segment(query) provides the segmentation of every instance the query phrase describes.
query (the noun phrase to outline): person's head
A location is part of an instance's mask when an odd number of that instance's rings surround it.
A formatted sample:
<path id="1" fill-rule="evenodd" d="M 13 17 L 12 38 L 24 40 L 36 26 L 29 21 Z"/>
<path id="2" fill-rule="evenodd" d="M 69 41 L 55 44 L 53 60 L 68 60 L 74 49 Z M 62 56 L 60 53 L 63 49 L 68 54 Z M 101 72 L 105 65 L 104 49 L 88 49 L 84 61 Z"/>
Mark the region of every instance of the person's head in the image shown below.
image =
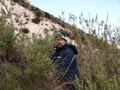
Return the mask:
<path id="1" fill-rule="evenodd" d="M 57 40 L 56 45 L 57 47 L 61 47 L 65 45 L 67 42 L 67 40 L 63 38 L 61 38 Z"/>
<path id="2" fill-rule="evenodd" d="M 63 29 L 59 29 L 61 30 L 55 32 L 55 36 L 56 44 L 57 47 L 61 47 L 65 45 L 67 42 L 68 44 L 68 36 L 67 32 Z"/>

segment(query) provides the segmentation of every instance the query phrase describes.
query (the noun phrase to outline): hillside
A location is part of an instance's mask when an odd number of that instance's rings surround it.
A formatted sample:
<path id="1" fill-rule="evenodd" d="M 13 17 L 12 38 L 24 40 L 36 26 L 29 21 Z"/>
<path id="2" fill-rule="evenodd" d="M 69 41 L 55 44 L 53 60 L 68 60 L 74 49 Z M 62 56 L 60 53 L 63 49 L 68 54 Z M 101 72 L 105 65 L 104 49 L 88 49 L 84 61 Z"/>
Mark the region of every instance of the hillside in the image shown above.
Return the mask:
<path id="1" fill-rule="evenodd" d="M 75 83 L 78 90 L 119 90 L 120 88 L 120 72 L 119 74 L 120 68 L 120 64 L 119 59 L 120 61 L 119 49 L 114 45 L 109 45 L 107 42 L 92 35 L 84 33 L 83 31 L 67 23 L 40 9 L 30 4 L 31 3 L 27 0 L 17 0 L 9 1 L 11 0 L 6 0 L 4 6 L 4 4 L 0 4 L 0 8 L 4 13 L 4 17 L 3 15 L 4 20 L 1 19 L 0 29 L 1 27 L 0 36 L 0 79 L 3 83 L 0 83 L 0 89 L 3 90 L 59 90 L 63 90 L 61 86 L 57 86 L 54 82 L 51 77 L 51 72 L 54 72 L 54 66 L 51 65 L 49 58 L 53 51 L 54 43 L 55 43 L 54 38 L 54 32 L 59 29 L 64 28 L 68 33 L 70 35 L 69 42 L 76 45 L 79 52 L 78 56 L 77 57 L 79 68 L 81 75 L 81 84 Z M 18 32 L 22 32 L 21 37 L 20 35 L 19 39 L 14 36 L 14 34 L 20 33 Z M 3 25 L 7 23 L 7 27 Z M 7 21 L 5 23 L 1 23 L 5 21 L 3 20 Z M 33 42 L 30 42 L 32 38 Z M 6 5 L 8 7 L 3 7 Z M 56 89 L 56 88 L 60 88 L 61 89 Z M 30 40 L 28 39 L 31 38 Z M 52 39 L 47 39 L 50 38 Z"/>
<path id="2" fill-rule="evenodd" d="M 8 16 L 7 22 L 10 23 L 12 22 L 14 27 L 16 28 L 14 29 L 21 31 L 25 33 L 29 36 L 30 36 L 37 33 L 38 34 L 40 34 L 44 39 L 46 33 L 47 34 L 52 37 L 54 30 L 58 30 L 62 28 L 66 28 L 66 30 L 68 30 L 72 28 L 75 28 L 70 25 L 60 20 L 52 15 L 51 15 L 48 13 L 43 11 L 36 7 L 31 5 L 27 2 L 23 0 L 19 1 L 15 0 L 12 0 L 15 2 L 6 2 L 9 9 L 8 10 L 10 9 L 11 16 L 9 18 Z M 5 9 L 6 13 L 7 15 L 7 12 Z"/>

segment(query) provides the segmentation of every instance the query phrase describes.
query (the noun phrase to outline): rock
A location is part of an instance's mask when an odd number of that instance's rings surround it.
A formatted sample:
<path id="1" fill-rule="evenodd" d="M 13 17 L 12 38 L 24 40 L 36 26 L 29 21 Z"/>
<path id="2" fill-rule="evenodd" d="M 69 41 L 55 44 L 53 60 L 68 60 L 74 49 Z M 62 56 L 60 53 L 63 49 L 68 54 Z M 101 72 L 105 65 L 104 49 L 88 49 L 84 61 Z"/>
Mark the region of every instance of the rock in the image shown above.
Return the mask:
<path id="1" fill-rule="evenodd" d="M 45 12 L 34 6 L 30 5 L 30 4 L 29 0 L 5 0 L 5 4 L 7 7 L 3 6 L 5 5 L 0 4 L 0 11 L 2 8 L 7 16 L 9 16 L 6 19 L 6 20 L 8 24 L 12 23 L 17 32 L 22 30 L 22 32 L 23 32 L 29 36 L 30 37 L 34 34 L 41 35 L 44 39 L 46 36 L 47 35 L 52 36 L 54 31 L 57 30 L 59 30 L 64 27 L 56 22 L 60 19 L 57 19 L 57 18 L 53 21 L 54 16 L 50 15 L 49 13 Z M 8 13 L 9 11 L 10 13 L 10 15 L 7 15 Z M 72 41 L 70 38 L 69 41 Z"/>

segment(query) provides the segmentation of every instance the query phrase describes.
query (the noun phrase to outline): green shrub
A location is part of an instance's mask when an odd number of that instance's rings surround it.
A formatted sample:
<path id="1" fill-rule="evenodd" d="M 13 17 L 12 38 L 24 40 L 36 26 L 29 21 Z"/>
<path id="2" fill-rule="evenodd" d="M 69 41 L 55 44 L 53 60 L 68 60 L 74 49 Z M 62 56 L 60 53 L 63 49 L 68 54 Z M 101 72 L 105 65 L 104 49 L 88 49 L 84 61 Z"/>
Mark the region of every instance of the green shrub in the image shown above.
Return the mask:
<path id="1" fill-rule="evenodd" d="M 38 38 L 34 36 L 30 39 L 27 38 L 29 37 L 23 36 L 25 35 L 21 33 L 17 34 L 14 33 L 14 29 L 10 26 L 6 26 L 4 22 L 4 20 L 1 16 L 0 27 L 0 65 L 0 86 L 1 90 L 36 90 L 36 88 L 41 88 L 47 86 L 41 86 L 48 81 L 49 75 L 51 73 L 54 71 L 54 67 L 50 61 L 50 57 L 53 52 L 53 48 L 54 42 L 52 39 L 46 38 L 44 39 Z M 12 59 L 15 62 L 11 62 Z M 17 62 L 17 60 L 20 60 L 20 62 Z M 22 62 L 26 62 L 25 64 Z M 1 57 L 2 55 L 4 58 Z M 22 66 L 19 66 L 20 65 Z"/>

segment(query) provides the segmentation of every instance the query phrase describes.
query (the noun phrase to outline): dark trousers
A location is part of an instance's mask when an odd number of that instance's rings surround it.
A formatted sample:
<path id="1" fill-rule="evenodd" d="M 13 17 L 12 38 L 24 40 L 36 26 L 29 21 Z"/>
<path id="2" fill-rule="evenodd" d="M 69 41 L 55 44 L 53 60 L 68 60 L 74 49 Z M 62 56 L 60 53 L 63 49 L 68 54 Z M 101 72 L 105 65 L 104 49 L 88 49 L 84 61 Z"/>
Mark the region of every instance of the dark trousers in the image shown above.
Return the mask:
<path id="1" fill-rule="evenodd" d="M 65 84 L 63 88 L 65 90 L 76 90 L 75 86 L 72 84 Z"/>

